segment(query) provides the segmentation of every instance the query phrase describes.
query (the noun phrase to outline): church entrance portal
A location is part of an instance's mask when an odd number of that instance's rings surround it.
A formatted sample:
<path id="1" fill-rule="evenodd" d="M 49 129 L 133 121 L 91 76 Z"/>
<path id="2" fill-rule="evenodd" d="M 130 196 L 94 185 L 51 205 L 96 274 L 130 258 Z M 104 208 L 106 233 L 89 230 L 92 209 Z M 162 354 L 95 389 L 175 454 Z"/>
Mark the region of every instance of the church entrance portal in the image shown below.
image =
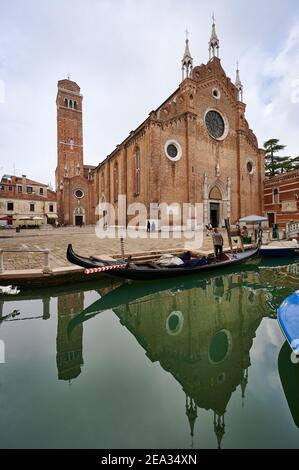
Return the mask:
<path id="1" fill-rule="evenodd" d="M 210 203 L 210 222 L 212 226 L 213 227 L 217 227 L 219 226 L 220 210 L 220 203 L 216 203 L 212 202 L 214 203 Z"/>
<path id="2" fill-rule="evenodd" d="M 81 215 L 76 215 L 75 218 L 75 224 L 76 226 L 80 226 L 83 225 L 83 216 Z"/>

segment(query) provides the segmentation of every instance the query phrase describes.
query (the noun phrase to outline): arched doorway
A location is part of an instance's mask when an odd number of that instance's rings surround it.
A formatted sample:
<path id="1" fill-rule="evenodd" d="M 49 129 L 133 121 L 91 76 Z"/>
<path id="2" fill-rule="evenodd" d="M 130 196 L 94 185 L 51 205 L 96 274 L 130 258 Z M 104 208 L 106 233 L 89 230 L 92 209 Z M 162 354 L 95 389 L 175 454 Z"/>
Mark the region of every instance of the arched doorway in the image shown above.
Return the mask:
<path id="1" fill-rule="evenodd" d="M 215 186 L 210 190 L 209 197 L 209 210 L 210 222 L 213 227 L 218 227 L 220 223 L 221 219 L 221 206 L 222 196 L 220 190 L 217 186 Z"/>
<path id="2" fill-rule="evenodd" d="M 81 226 L 85 224 L 85 211 L 82 207 L 78 206 L 74 211 L 74 225 L 79 226 Z"/>

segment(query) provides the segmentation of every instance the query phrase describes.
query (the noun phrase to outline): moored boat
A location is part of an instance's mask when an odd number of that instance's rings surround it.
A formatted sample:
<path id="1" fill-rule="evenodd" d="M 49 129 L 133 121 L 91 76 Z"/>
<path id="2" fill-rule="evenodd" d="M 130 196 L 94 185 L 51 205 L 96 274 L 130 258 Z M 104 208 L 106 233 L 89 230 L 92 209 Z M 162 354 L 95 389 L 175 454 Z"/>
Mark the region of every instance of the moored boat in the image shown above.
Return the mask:
<path id="1" fill-rule="evenodd" d="M 70 243 L 67 250 L 67 260 L 74 264 L 95 272 L 101 269 L 109 275 L 125 279 L 138 280 L 150 280 L 170 278 L 201 273 L 205 273 L 209 271 L 216 270 L 221 268 L 236 265 L 247 261 L 258 255 L 259 247 L 254 248 L 243 252 L 231 254 L 225 253 L 222 259 L 218 260 L 215 258 L 190 259 L 178 266 L 164 267 L 152 262 L 145 262 L 139 263 L 129 262 L 122 265 L 116 260 L 115 265 L 111 264 L 106 266 L 100 265 L 98 261 L 94 258 L 85 257 L 75 254 Z"/>
<path id="2" fill-rule="evenodd" d="M 280 242 L 276 243 L 278 244 L 261 245 L 260 250 L 260 254 L 261 256 L 270 257 L 287 257 L 291 256 L 292 257 L 299 256 L 299 244 L 295 243 L 291 241 L 290 242 L 286 241 L 285 241 Z"/>
<path id="3" fill-rule="evenodd" d="M 299 356 L 299 290 L 297 290 L 283 301 L 279 307 L 277 313 L 277 318 L 282 331 L 295 354 Z"/>

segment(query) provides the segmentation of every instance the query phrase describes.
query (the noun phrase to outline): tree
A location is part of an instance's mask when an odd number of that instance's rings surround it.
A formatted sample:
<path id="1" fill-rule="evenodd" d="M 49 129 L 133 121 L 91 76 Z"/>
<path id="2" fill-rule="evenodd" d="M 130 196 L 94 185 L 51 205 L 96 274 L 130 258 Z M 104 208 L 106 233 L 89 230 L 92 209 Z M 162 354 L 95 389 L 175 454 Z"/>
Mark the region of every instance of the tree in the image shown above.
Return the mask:
<path id="1" fill-rule="evenodd" d="M 266 176 L 273 176 L 284 171 L 283 168 L 287 167 L 289 163 L 290 157 L 281 157 L 275 154 L 283 149 L 287 146 L 279 144 L 279 139 L 273 138 L 268 140 L 264 143 L 265 155 L 265 172 Z"/>

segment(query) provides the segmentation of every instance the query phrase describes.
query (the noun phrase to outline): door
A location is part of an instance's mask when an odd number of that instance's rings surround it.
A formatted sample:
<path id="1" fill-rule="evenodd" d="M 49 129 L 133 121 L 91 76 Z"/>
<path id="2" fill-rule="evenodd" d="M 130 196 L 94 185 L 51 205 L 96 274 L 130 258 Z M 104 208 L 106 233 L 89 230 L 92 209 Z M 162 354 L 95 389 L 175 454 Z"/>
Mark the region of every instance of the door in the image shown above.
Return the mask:
<path id="1" fill-rule="evenodd" d="M 267 215 L 268 217 L 268 221 L 270 229 L 274 224 L 275 222 L 275 213 L 268 213 Z"/>
<path id="2" fill-rule="evenodd" d="M 213 228 L 219 226 L 219 222 L 220 204 L 218 203 L 210 203 L 210 222 Z"/>
<path id="3" fill-rule="evenodd" d="M 81 215 L 76 215 L 75 218 L 75 224 L 76 226 L 80 226 L 83 225 L 83 216 Z"/>

